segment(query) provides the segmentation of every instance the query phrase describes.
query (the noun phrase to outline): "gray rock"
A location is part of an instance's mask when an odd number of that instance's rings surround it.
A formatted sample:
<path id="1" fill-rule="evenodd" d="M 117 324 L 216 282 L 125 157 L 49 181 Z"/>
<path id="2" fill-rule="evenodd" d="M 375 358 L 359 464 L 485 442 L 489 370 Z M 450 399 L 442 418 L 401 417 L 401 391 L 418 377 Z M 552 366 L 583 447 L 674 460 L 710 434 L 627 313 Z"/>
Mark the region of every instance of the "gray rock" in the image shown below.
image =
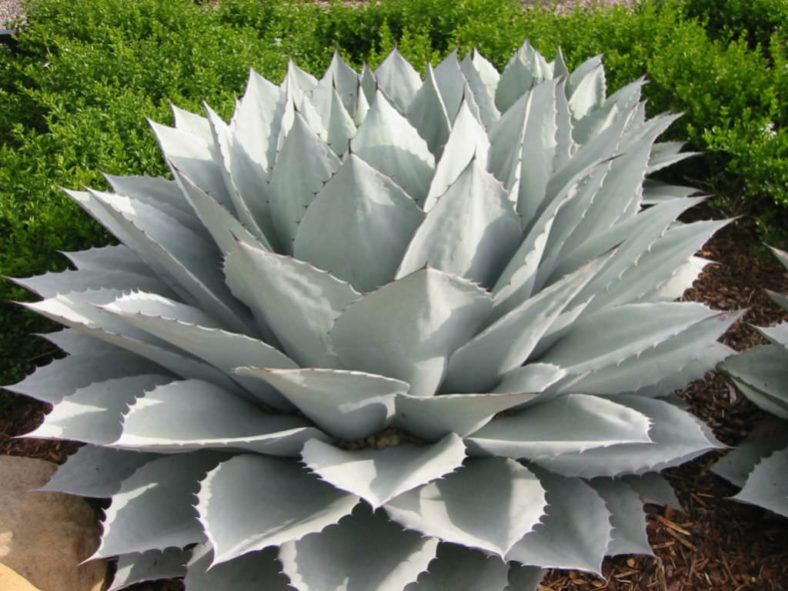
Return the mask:
<path id="1" fill-rule="evenodd" d="M 0 557 L 0 561 L 27 579 L 41 591 L 101 591 L 106 576 L 107 564 L 101 560 L 79 565 L 96 551 L 99 541 L 100 530 L 95 513 L 84 499 L 67 494 L 31 492 L 45 484 L 57 468 L 55 464 L 41 460 L 12 456 L 0 456 Z"/>

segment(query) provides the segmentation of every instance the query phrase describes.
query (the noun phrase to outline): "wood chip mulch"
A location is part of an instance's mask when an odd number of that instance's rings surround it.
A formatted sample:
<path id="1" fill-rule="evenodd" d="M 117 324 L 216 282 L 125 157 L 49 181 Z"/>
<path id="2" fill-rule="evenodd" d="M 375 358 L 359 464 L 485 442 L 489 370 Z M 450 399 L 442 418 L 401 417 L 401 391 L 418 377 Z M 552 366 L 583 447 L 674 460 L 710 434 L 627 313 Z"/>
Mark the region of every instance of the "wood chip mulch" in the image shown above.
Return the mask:
<path id="1" fill-rule="evenodd" d="M 540 587 L 542 591 L 780 591 L 788 589 L 788 520 L 762 509 L 727 500 L 737 489 L 708 470 L 722 452 L 714 452 L 666 473 L 681 503 L 680 507 L 646 506 L 647 531 L 656 556 L 623 556 L 605 560 L 602 578 L 575 571 L 550 571 Z M 769 299 L 763 289 L 788 293 L 788 274 L 758 243 L 753 226 L 744 220 L 737 220 L 719 232 L 699 255 L 719 263 L 708 266 L 683 299 L 705 302 L 716 309 L 731 310 L 747 308 L 748 312 L 722 339 L 727 344 L 738 351 L 762 342 L 762 337 L 746 323 L 764 326 L 788 319 L 787 315 Z M 694 413 L 708 423 L 721 441 L 732 446 L 742 440 L 765 415 L 713 371 L 703 380 L 691 384 L 682 394 Z M 18 395 L 0 411 L 0 454 L 22 455 L 61 462 L 76 449 L 76 444 L 13 437 L 28 432 L 40 423 L 47 409 L 45 405 Z M 133 586 L 132 591 L 175 591 L 183 587 L 178 581 Z"/>

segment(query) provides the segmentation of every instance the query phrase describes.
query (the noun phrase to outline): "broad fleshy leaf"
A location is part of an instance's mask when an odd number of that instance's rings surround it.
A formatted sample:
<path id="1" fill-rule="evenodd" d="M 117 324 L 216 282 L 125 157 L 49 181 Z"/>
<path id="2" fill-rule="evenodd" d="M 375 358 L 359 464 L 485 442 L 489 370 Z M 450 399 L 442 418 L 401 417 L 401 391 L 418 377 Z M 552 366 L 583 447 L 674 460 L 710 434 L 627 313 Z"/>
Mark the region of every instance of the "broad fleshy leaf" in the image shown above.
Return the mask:
<path id="1" fill-rule="evenodd" d="M 410 384 L 410 393 L 419 396 L 430 396 L 436 391 L 444 376 L 448 355 L 475 333 L 491 309 L 491 300 L 485 291 L 471 283 L 446 273 L 427 267 L 394 282 L 358 300 L 348 307 L 337 320 L 331 332 L 332 341 L 341 361 L 347 366 L 400 379 Z"/>
<path id="2" fill-rule="evenodd" d="M 113 495 L 111 504 L 107 511 L 101 543 L 94 557 L 102 557 L 175 547 L 180 548 L 204 540 L 204 534 L 197 519 L 197 514 L 192 504 L 194 494 L 198 491 L 200 479 L 222 459 L 220 454 L 202 452 L 191 454 L 181 454 L 155 459 L 143 465 L 121 484 L 119 491 Z"/>
<path id="3" fill-rule="evenodd" d="M 546 333 L 558 316 L 592 276 L 604 261 L 600 260 L 587 265 L 529 299 L 501 317 L 457 350 L 450 358 L 445 386 L 449 390 L 459 392 L 477 392 L 494 388 L 501 376 L 526 362 L 542 336 Z M 562 367 L 560 363 L 548 359 L 547 362 Z"/>
<path id="4" fill-rule="evenodd" d="M 253 551 L 299 539 L 308 534 L 320 531 L 349 514 L 358 502 L 358 497 L 341 492 L 310 474 L 293 462 L 261 455 L 241 454 L 227 460 L 211 471 L 201 484 L 197 504 L 201 524 L 214 550 L 213 564 L 225 562 Z"/>
<path id="5" fill-rule="evenodd" d="M 273 368 L 296 368 L 295 362 L 274 347 L 260 340 L 246 335 L 226 331 L 215 325 L 213 320 L 201 314 L 199 310 L 162 297 L 146 294 L 131 294 L 117 299 L 102 309 L 120 318 L 125 322 L 177 347 L 228 373 L 240 365 L 255 364 Z M 236 378 L 241 385 L 259 401 L 282 410 L 292 410 L 293 406 L 277 392 L 256 380 Z"/>
<path id="6" fill-rule="evenodd" d="M 284 570 L 296 587 L 307 589 L 344 589 L 348 591 L 366 591 L 370 589 L 389 590 L 400 590 L 416 579 L 434 557 L 438 540 L 434 538 L 425 538 L 412 531 L 405 531 L 398 525 L 390 521 L 382 510 L 372 513 L 367 506 L 360 504 L 350 515 L 319 533 L 309 535 L 300 540 L 284 544 L 280 551 L 280 559 L 284 566 Z"/>
<path id="7" fill-rule="evenodd" d="M 665 401 L 635 396 L 622 396 L 610 397 L 615 402 L 628 406 L 648 417 L 652 425 L 648 435 L 653 443 L 639 443 L 621 444 L 587 450 L 582 453 L 568 453 L 550 458 L 546 457 L 537 459 L 536 463 L 558 474 L 583 477 L 606 476 L 615 477 L 628 474 L 639 474 L 656 471 L 682 463 L 720 446 L 708 428 L 692 415 Z"/>
<path id="8" fill-rule="evenodd" d="M 788 493 L 785 486 L 784 475 L 788 470 L 788 447 L 777 451 L 764 458 L 755 466 L 742 490 L 732 498 L 737 500 L 761 506 L 788 518 Z"/>
<path id="9" fill-rule="evenodd" d="M 78 390 L 58 403 L 46 417 L 44 423 L 26 437 L 57 438 L 80 441 L 97 445 L 106 445 L 116 440 L 121 434 L 122 415 L 130 404 L 147 391 L 171 381 L 171 377 L 154 374 L 141 374 L 128 377 L 108 380 L 91 384 Z"/>
<path id="10" fill-rule="evenodd" d="M 228 285 L 235 295 L 249 306 L 261 326 L 270 326 L 288 356 L 301 365 L 321 367 L 333 367 L 336 363 L 336 358 L 328 339 L 328 333 L 341 311 L 360 296 L 351 286 L 329 274 L 301 261 L 261 250 L 239 242 L 237 248 L 226 257 L 224 268 Z"/>
<path id="11" fill-rule="evenodd" d="M 184 584 L 189 591 L 214 591 L 222 589 L 237 591 L 257 591 L 263 587 L 267 591 L 293 591 L 294 587 L 290 586 L 286 576 L 281 573 L 281 564 L 277 557 L 277 549 L 273 547 L 248 553 L 226 562 L 215 564 L 211 543 L 204 543 L 196 546 L 192 553 L 192 557 L 187 566 Z"/>
<path id="12" fill-rule="evenodd" d="M 292 244 L 295 239 L 299 224 L 308 207 L 318 192 L 340 166 L 340 161 L 334 153 L 310 128 L 300 113 L 296 113 L 292 127 L 285 140 L 271 174 L 271 201 L 270 205 L 272 220 L 277 233 L 277 240 L 283 250 L 288 253 L 292 251 Z M 309 162 L 308 166 L 304 166 L 304 162 Z"/>
<path id="13" fill-rule="evenodd" d="M 483 459 L 469 459 L 463 467 L 440 480 L 404 494 L 389 502 L 385 507 L 388 514 L 403 526 L 443 540 L 486 551 L 504 557 L 515 543 L 533 528 L 542 516 L 545 504 L 544 489 L 532 472 L 511 459 L 487 458 Z M 485 499 L 483 504 L 474 503 L 472 499 Z"/>
<path id="14" fill-rule="evenodd" d="M 552 457 L 570 452 L 581 454 L 587 450 L 627 443 L 650 443 L 649 432 L 650 422 L 647 416 L 623 405 L 594 396 L 579 394 L 568 394 L 540 404 L 532 404 L 520 412 L 494 420 L 470 435 L 467 441 L 472 447 L 497 456 L 533 459 L 545 457 Z"/>
<path id="15" fill-rule="evenodd" d="M 393 103 L 401 113 L 406 113 L 419 88 L 422 84 L 421 78 L 418 73 L 408 61 L 404 59 L 399 50 L 395 47 L 387 57 L 375 71 L 374 77 L 379 87 Z M 367 96 L 368 102 L 373 103 L 372 97 Z"/>
<path id="16" fill-rule="evenodd" d="M 507 560 L 514 560 L 525 565 L 540 565 L 555 568 L 576 569 L 600 573 L 606 546 L 605 541 L 611 539 L 610 513 L 601 497 L 583 480 L 576 478 L 565 478 L 545 472 L 539 472 L 539 479 L 545 488 L 547 501 L 546 514 L 536 526 L 510 549 L 506 556 Z"/>
<path id="17" fill-rule="evenodd" d="M 397 278 L 411 273 L 426 265 L 467 278 L 482 285 L 490 285 L 502 270 L 504 263 L 516 249 L 521 236 L 521 228 L 518 216 L 500 183 L 482 167 L 479 161 L 474 158 L 458 178 L 436 202 L 416 232 L 401 260 L 397 274 Z"/>
<path id="18" fill-rule="evenodd" d="M 405 587 L 405 591 L 442 591 L 448 589 L 463 589 L 467 591 L 489 591 L 498 590 L 503 591 L 507 586 L 509 569 L 506 563 L 496 556 L 489 556 L 482 552 L 455 544 L 442 543 L 437 546 L 437 555 L 429 565 L 427 570 L 419 576 L 418 581 Z"/>
<path id="19" fill-rule="evenodd" d="M 747 388 L 746 393 L 756 405 L 780 418 L 788 419 L 788 382 L 786 378 L 788 355 L 777 347 L 765 345 L 754 347 L 727 360 L 724 365 L 724 371 L 733 376 L 737 384 L 741 384 Z"/>
<path id="20" fill-rule="evenodd" d="M 539 395 L 526 391 L 522 393 L 506 394 L 443 394 L 439 396 L 427 397 L 408 395 L 397 395 L 395 402 L 396 414 L 393 422 L 401 428 L 420 437 L 430 440 L 436 440 L 453 432 L 462 437 L 474 432 L 485 424 L 496 414 L 526 402 Z"/>
<path id="21" fill-rule="evenodd" d="M 340 439 L 350 441 L 373 434 L 387 426 L 393 413 L 395 394 L 407 391 L 408 384 L 397 380 L 377 375 L 353 371 L 321 369 L 304 369 L 280 370 L 249 367 L 237 369 L 237 373 L 262 379 L 273 386 L 294 405 L 326 432 Z"/>
<path id="22" fill-rule="evenodd" d="M 20 382 L 4 388 L 46 402 L 56 404 L 79 389 L 89 386 L 94 383 L 102 382 L 116 378 L 133 377 L 137 375 L 162 373 L 163 368 L 148 360 L 117 348 L 109 348 L 81 355 L 71 355 L 65 358 L 54 360 L 47 365 L 43 366 Z"/>
<path id="23" fill-rule="evenodd" d="M 788 448 L 788 433 L 783 422 L 775 418 L 771 418 L 759 422 L 747 438 L 714 464 L 711 470 L 715 473 L 739 487 L 743 487 L 756 464 L 762 459 L 781 449 Z"/>
<path id="24" fill-rule="evenodd" d="M 456 181 L 467 166 L 474 158 L 483 163 L 487 162 L 490 142 L 485 130 L 479 122 L 472 114 L 466 103 L 463 102 L 443 150 L 443 154 L 437 163 L 435 173 L 432 179 L 429 190 L 422 207 L 425 212 L 429 212 L 434 206 L 440 196 Z"/>
<path id="25" fill-rule="evenodd" d="M 646 533 L 645 515 L 642 507 L 643 501 L 635 490 L 623 480 L 619 479 L 598 478 L 591 481 L 591 485 L 604 500 L 607 508 L 610 512 L 610 522 L 612 526 L 612 535 L 609 542 L 606 553 L 612 556 L 623 554 L 652 554 Z"/>
<path id="26" fill-rule="evenodd" d="M 415 128 L 419 130 L 421 135 L 427 142 L 430 152 L 439 158 L 448 139 L 452 125 L 452 117 L 449 113 L 446 103 L 439 89 L 433 68 L 428 64 L 425 78 L 409 107 L 408 118 Z"/>
<path id="27" fill-rule="evenodd" d="M 46 492 L 61 492 L 88 497 L 107 498 L 118 492 L 122 482 L 129 478 L 139 467 L 160 456 L 154 454 L 108 448 L 89 444 L 81 447 L 62 464 L 50 481 L 39 490 Z"/>
<path id="28" fill-rule="evenodd" d="M 428 148 L 427 144 L 408 120 L 391 105 L 381 91 L 378 91 L 368 113 L 351 142 L 351 153 L 355 153 L 371 165 L 389 175 L 409 193 L 417 202 L 421 202 L 428 193 L 429 185 L 435 169 L 435 158 Z"/>
<path id="29" fill-rule="evenodd" d="M 306 443 L 301 454 L 305 465 L 323 480 L 341 489 L 361 497 L 376 510 L 398 495 L 442 477 L 460 467 L 465 457 L 465 446 L 457 435 L 449 434 L 437 443 L 422 447 L 406 444 L 384 449 L 365 449 L 353 451 L 346 451 L 315 440 Z"/>
<path id="30" fill-rule="evenodd" d="M 352 153 L 346 156 L 340 169 L 320 191 L 305 213 L 300 223 L 294 246 L 295 256 L 330 272 L 335 276 L 348 282 L 360 291 L 371 291 L 391 281 L 408 244 L 425 216 L 409 195 L 390 179 Z"/>
<path id="31" fill-rule="evenodd" d="M 294 456 L 306 441 L 316 438 L 327 439 L 325 435 L 298 417 L 286 415 L 270 415 L 263 412 L 254 404 L 237 397 L 210 383 L 197 380 L 174 381 L 154 388 L 135 400 L 123 418 L 122 433 L 111 445 L 115 447 L 164 453 L 183 452 L 201 449 L 244 450 L 275 455 Z"/>
<path id="32" fill-rule="evenodd" d="M 178 548 L 169 548 L 163 551 L 153 550 L 142 553 L 126 554 L 119 556 L 112 584 L 106 591 L 117 591 L 137 583 L 182 577 L 186 574 L 186 566 L 192 551 Z"/>

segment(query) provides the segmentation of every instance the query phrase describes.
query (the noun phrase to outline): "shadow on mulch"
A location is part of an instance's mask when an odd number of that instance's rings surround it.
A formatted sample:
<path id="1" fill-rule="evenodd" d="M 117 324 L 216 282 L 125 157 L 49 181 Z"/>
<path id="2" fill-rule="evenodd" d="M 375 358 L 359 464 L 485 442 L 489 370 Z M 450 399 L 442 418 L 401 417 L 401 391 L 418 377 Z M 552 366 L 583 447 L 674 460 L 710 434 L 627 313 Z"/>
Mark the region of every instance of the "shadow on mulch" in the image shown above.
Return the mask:
<path id="1" fill-rule="evenodd" d="M 556 570 L 550 572 L 541 586 L 543 591 L 653 591 L 780 591 L 788 589 L 788 521 L 762 509 L 726 500 L 737 490 L 708 470 L 721 453 L 713 452 L 680 467 L 665 471 L 680 501 L 681 507 L 646 506 L 647 531 L 656 556 L 623 556 L 605 560 L 603 567 L 604 579 L 586 573 Z M 742 350 L 764 341 L 748 323 L 764 326 L 788 319 L 788 315 L 772 302 L 763 289 L 788 293 L 788 275 L 777 261 L 755 253 L 761 250 L 754 229 L 746 220 L 736 220 L 719 232 L 698 255 L 718 263 L 709 265 L 683 299 L 703 302 L 716 309 L 729 310 L 748 309 L 748 313 L 727 332 L 722 341 L 736 350 Z M 765 415 L 714 372 L 709 372 L 704 380 L 694 382 L 681 394 L 694 413 L 708 424 L 722 442 L 733 446 L 743 439 Z M 18 438 L 13 438 L 31 431 L 42 421 L 48 405 L 20 396 L 2 393 L 0 403 L 0 454 L 20 455 L 61 462 L 79 447 L 76 443 Z M 130 586 L 129 591 L 177 591 L 184 588 L 179 581 L 163 581 Z"/>

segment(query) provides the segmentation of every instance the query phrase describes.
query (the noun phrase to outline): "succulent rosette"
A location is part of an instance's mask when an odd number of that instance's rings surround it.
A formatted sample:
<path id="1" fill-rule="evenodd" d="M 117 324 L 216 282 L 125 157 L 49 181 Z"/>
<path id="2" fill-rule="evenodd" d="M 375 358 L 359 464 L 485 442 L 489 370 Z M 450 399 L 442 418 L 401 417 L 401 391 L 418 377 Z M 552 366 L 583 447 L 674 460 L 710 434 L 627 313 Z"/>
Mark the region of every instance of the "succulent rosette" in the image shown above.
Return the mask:
<path id="1" fill-rule="evenodd" d="M 772 416 L 762 421 L 744 442 L 715 464 L 713 471 L 742 489 L 733 498 L 739 501 L 760 506 L 788 518 L 788 338 L 788 321 L 769 327 L 755 327 L 769 343 L 758 345 L 725 360 L 719 367 L 749 400 Z M 770 292 L 772 299 L 783 309 L 788 311 L 788 295 Z M 773 247 L 772 252 L 784 267 L 788 270 L 788 253 Z"/>
<path id="2" fill-rule="evenodd" d="M 738 316 L 677 299 L 707 263 L 693 255 L 725 221 L 677 222 L 680 213 L 699 202 L 690 189 L 645 179 L 648 174 L 687 156 L 679 143 L 655 141 L 675 117 L 646 117 L 639 79 L 607 97 L 602 58 L 592 58 L 570 74 L 561 54 L 551 63 L 526 43 L 500 73 L 476 51 L 460 60 L 455 51 L 422 77 L 395 49 L 376 70 L 352 70 L 337 54 L 320 81 L 292 64 L 278 86 L 253 73 L 229 124 L 207 106 L 205 117 L 175 108 L 175 127 L 152 123 L 173 178 L 107 177 L 114 191 L 72 191 L 69 195 L 116 236 L 121 244 L 68 254 L 76 270 L 19 280 L 44 298 L 28 307 L 69 327 L 48 337 L 68 353 L 14 387 L 55 407 L 33 435 L 87 443 L 61 467 L 46 489 L 111 499 L 97 557 L 119 557 L 113 590 L 143 580 L 184 575 L 188 591 L 208 589 L 533 589 L 547 566 L 598 571 L 605 555 L 649 551 L 642 502 L 676 502 L 659 472 L 720 446 L 705 426 L 682 408 L 672 392 L 711 369 L 731 352 L 716 340 Z"/>

